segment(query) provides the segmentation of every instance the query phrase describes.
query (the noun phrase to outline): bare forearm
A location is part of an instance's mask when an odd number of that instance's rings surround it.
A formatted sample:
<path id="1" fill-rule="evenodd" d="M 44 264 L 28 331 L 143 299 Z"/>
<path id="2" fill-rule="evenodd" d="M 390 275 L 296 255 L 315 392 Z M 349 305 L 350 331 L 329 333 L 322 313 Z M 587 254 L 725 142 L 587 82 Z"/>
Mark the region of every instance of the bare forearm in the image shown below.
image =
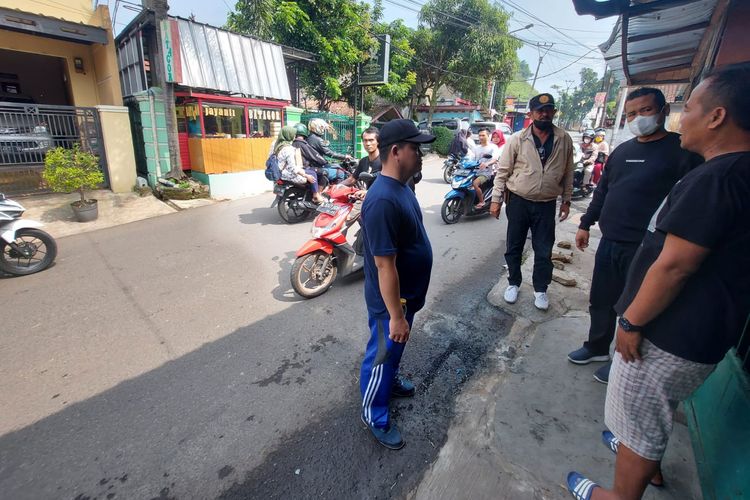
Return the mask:
<path id="1" fill-rule="evenodd" d="M 645 325 L 654 319 L 670 305 L 680 293 L 689 275 L 681 271 L 662 264 L 657 260 L 651 267 L 647 273 L 636 296 L 623 315 L 633 324 L 638 325 Z"/>
<path id="2" fill-rule="evenodd" d="M 398 273 L 395 265 L 391 266 L 383 266 L 378 268 L 378 276 L 379 288 L 390 317 L 393 319 L 400 319 L 404 317 L 400 301 L 400 285 Z"/>

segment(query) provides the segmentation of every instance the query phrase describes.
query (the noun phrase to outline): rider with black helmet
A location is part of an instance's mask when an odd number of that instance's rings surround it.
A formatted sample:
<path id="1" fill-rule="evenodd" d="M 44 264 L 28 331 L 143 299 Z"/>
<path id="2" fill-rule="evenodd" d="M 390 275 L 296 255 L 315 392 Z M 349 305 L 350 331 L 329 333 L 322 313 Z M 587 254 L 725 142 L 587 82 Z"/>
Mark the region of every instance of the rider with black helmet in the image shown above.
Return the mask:
<path id="1" fill-rule="evenodd" d="M 300 150 L 304 167 L 314 169 L 316 172 L 319 184 L 325 185 L 325 176 L 317 166 L 322 163 L 325 164 L 325 160 L 306 140 L 309 135 L 308 128 L 303 123 L 299 123 L 295 125 L 296 133 L 295 139 L 292 144 L 296 148 Z"/>

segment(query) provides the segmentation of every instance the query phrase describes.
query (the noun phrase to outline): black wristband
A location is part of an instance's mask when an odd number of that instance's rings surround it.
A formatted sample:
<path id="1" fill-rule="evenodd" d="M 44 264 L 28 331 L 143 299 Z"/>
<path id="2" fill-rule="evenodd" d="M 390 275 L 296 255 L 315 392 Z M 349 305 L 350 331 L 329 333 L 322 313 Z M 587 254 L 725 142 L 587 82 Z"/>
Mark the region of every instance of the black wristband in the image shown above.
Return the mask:
<path id="1" fill-rule="evenodd" d="M 618 319 L 618 324 L 624 331 L 633 333 L 640 332 L 644 329 L 642 326 L 633 325 L 632 323 L 623 316 Z"/>

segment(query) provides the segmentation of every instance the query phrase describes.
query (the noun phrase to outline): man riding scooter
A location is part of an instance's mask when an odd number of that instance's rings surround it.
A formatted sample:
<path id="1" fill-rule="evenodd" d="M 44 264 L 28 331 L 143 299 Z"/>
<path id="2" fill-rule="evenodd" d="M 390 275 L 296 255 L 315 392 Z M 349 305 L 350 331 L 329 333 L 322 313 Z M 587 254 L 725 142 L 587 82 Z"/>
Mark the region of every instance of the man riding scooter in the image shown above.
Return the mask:
<path id="1" fill-rule="evenodd" d="M 490 141 L 490 133 L 488 128 L 483 128 L 478 131 L 479 144 L 469 149 L 468 159 L 480 161 L 479 169 L 476 177 L 473 182 L 473 187 L 475 191 L 477 203 L 474 208 L 477 210 L 483 209 L 485 205 L 482 185 L 488 183 L 494 176 L 496 164 L 500 156 L 500 148 Z"/>
<path id="2" fill-rule="evenodd" d="M 318 183 L 323 186 L 327 185 L 327 178 L 318 166 L 326 164 L 326 160 L 314 149 L 310 145 L 307 140 L 310 134 L 306 125 L 299 123 L 295 125 L 296 135 L 293 144 L 294 147 L 300 150 L 303 162 L 305 168 L 311 168 L 316 171 Z"/>
<path id="3" fill-rule="evenodd" d="M 310 134 L 307 139 L 307 142 L 323 159 L 325 163 L 313 165 L 322 170 L 331 182 L 344 179 L 348 176 L 344 172 L 331 166 L 325 159 L 325 157 L 341 160 L 352 161 L 351 155 L 344 155 L 336 152 L 330 149 L 327 141 L 323 138 L 323 134 L 331 128 L 323 119 L 315 118 L 308 123 L 308 127 Z"/>

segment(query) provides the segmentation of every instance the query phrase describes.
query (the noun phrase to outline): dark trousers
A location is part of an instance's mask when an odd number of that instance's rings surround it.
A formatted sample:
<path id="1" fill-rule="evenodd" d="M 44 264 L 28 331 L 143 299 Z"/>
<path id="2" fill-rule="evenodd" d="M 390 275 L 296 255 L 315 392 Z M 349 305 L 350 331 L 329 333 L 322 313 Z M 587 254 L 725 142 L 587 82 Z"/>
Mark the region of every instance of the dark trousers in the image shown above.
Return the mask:
<path id="1" fill-rule="evenodd" d="M 529 229 L 532 235 L 532 246 L 534 253 L 534 264 L 532 280 L 535 292 L 546 292 L 548 286 L 551 281 L 553 268 L 551 256 L 555 238 L 555 219 L 556 201 L 532 202 L 510 192 L 506 210 L 508 221 L 505 257 L 509 273 L 508 280 L 510 285 L 520 286 L 522 280 L 521 267 L 522 255 Z"/>
<path id="2" fill-rule="evenodd" d="M 640 243 L 618 242 L 604 238 L 600 242 L 596 253 L 595 262 L 590 292 L 590 305 L 589 309 L 591 321 L 588 340 L 583 345 L 595 355 L 605 355 L 609 353 L 610 344 L 614 338 L 617 314 L 614 308 L 624 288 L 629 267 L 638 248 Z"/>

